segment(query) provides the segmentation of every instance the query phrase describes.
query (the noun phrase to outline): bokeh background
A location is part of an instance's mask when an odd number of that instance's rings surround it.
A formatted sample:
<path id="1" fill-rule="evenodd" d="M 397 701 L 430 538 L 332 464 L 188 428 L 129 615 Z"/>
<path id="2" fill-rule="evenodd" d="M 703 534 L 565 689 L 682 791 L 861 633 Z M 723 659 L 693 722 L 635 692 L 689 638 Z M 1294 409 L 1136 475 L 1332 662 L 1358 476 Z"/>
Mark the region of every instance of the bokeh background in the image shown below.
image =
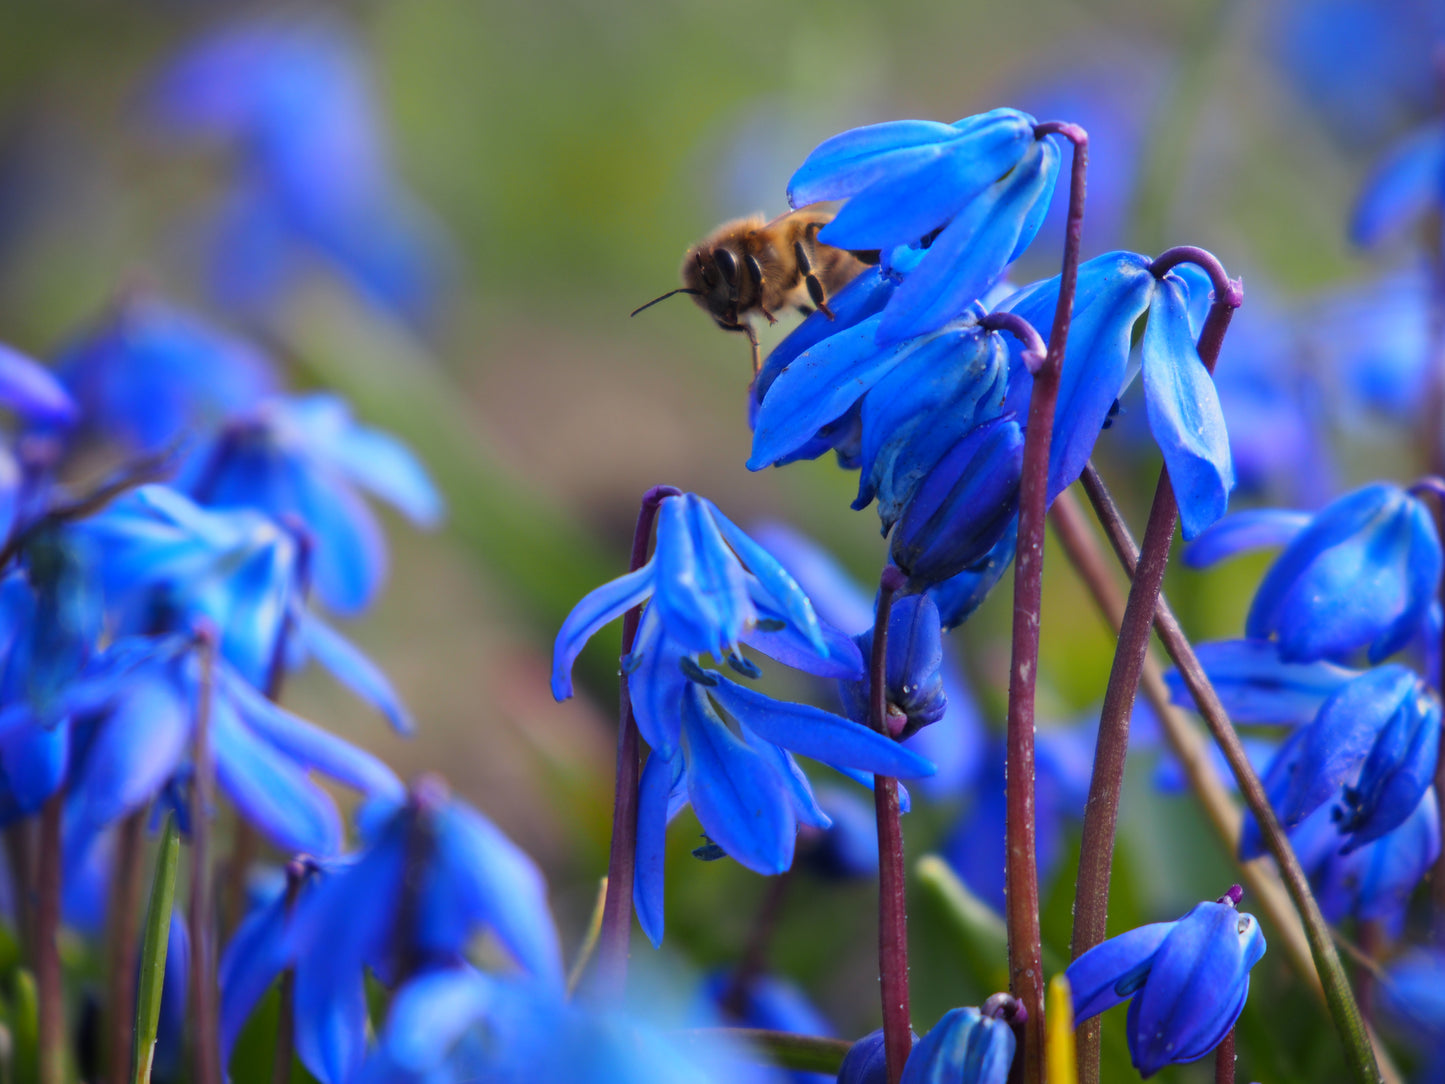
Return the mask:
<path id="1" fill-rule="evenodd" d="M 864 583 L 876 576 L 884 552 L 873 513 L 848 510 L 855 481 L 827 460 L 754 475 L 745 471 L 747 350 L 681 298 L 629 320 L 631 308 L 673 286 L 684 249 L 729 216 L 783 212 L 786 178 L 816 142 L 848 126 L 907 115 L 949 120 L 1003 104 L 1082 123 L 1093 133 L 1086 256 L 1123 246 L 1151 253 L 1180 242 L 1207 246 L 1246 281 L 1247 301 L 1220 370 L 1235 386 L 1237 440 L 1260 439 L 1266 450 L 1240 501 L 1319 505 L 1341 482 L 1403 473 L 1399 405 L 1370 399 L 1375 364 L 1409 367 L 1425 349 L 1423 305 L 1393 311 L 1381 275 L 1414 275 L 1408 238 L 1366 257 L 1347 242 L 1349 206 L 1371 161 L 1439 105 L 1432 54 L 1445 18 L 1428 0 L 1014 0 L 1010 3 L 561 0 L 419 0 L 342 5 L 53 0 L 7 4 L 0 42 L 0 339 L 47 359 L 128 291 L 154 291 L 264 345 L 297 387 L 334 386 L 366 421 L 400 433 L 426 460 L 451 504 L 447 528 L 429 536 L 389 519 L 393 569 L 381 604 L 348 630 L 392 676 L 421 722 L 415 739 L 400 740 L 319 679 L 298 680 L 287 701 L 413 773 L 438 769 L 546 866 L 567 946 L 576 946 L 605 864 L 615 712 L 615 633 L 587 649 L 580 698 L 557 706 L 546 689 L 551 636 L 574 600 L 623 568 L 639 495 L 657 481 L 708 494 L 741 523 L 784 518 L 826 544 Z M 375 237 L 395 224 L 359 225 L 367 243 L 297 250 L 279 265 L 249 254 L 263 227 L 247 219 L 230 235 L 217 222 L 254 149 L 178 132 L 156 118 L 157 79 L 196 36 L 258 18 L 324 28 L 354 60 L 403 212 L 394 247 Z M 1111 929 L 1172 917 L 1231 883 L 1229 863 L 1186 798 L 1156 793 L 1147 752 L 1130 776 Z M 845 1036 L 874 1026 L 873 891 L 800 879 L 786 905 L 772 963 L 807 988 Z M 660 969 L 702 969 L 736 957 L 765 884 L 728 862 L 694 863 L 695 827 L 674 829 L 667 947 L 636 951 Z M 1263 964 L 1241 1030 L 1247 1079 L 1327 1081 L 1338 1069 L 1322 1016 L 1274 956 Z M 1085 717 L 1103 693 L 1112 645 L 1060 559 L 1047 569 L 1041 702 L 1049 722 Z M 915 1013 L 920 1032 L 950 1005 L 975 1003 L 995 985 L 928 894 L 915 892 Z M 1197 638 L 1237 635 L 1261 562 L 1207 574 L 1173 572 L 1166 588 Z M 951 641 L 991 726 L 1002 724 L 1009 584 Z M 1105 469 L 1139 522 L 1158 462 L 1126 397 L 1122 419 L 1100 445 Z M 937 847 L 971 794 L 911 816 L 910 852 Z M 1015 274 L 1021 282 L 1057 271 L 1059 215 Z M 1071 877 L 1048 891 L 1046 939 L 1066 947 Z M 317 141 L 321 172 L 361 168 Z M 225 278 L 238 262 L 264 286 L 253 296 Z"/>

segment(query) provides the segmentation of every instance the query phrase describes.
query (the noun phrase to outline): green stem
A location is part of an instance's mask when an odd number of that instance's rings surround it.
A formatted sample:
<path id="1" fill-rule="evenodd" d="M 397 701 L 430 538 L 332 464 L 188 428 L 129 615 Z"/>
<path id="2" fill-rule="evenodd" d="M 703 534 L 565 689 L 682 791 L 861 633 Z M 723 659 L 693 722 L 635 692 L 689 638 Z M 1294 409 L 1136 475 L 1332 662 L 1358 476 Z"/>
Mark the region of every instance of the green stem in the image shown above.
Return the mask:
<path id="1" fill-rule="evenodd" d="M 132 1084 L 149 1084 L 160 1012 L 179 859 L 179 833 L 174 813 L 167 816 L 157 855 L 146 919 L 135 1008 L 133 1054 L 131 1077 Z"/>

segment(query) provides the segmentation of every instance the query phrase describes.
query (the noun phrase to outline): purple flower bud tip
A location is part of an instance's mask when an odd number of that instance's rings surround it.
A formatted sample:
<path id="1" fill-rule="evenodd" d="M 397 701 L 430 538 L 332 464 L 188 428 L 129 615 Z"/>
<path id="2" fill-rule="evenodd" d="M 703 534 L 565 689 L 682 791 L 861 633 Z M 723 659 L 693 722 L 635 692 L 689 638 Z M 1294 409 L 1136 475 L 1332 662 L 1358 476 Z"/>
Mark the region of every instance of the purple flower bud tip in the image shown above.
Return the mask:
<path id="1" fill-rule="evenodd" d="M 979 1009 L 983 1016 L 1004 1021 L 1013 1026 L 1023 1025 L 1028 1019 L 1027 1009 L 1023 1002 L 1011 994 L 1001 992 L 990 996 Z"/>
<path id="2" fill-rule="evenodd" d="M 417 811 L 424 814 L 431 814 L 445 806 L 450 799 L 449 788 L 441 776 L 435 773 L 427 773 L 414 780 L 410 788 L 410 804 Z"/>
<path id="3" fill-rule="evenodd" d="M 1242 900 L 1244 893 L 1242 886 L 1238 884 L 1234 884 L 1224 895 L 1216 901 L 1222 904 L 1226 903 L 1233 906 L 1238 907 Z"/>

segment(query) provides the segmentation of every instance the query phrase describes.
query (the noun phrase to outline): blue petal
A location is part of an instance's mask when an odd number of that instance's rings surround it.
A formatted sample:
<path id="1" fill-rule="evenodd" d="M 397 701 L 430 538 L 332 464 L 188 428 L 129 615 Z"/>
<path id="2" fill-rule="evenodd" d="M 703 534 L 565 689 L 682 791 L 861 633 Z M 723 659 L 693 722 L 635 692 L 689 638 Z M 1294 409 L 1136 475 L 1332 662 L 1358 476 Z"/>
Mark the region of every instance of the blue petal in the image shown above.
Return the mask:
<path id="1" fill-rule="evenodd" d="M 1048 489 L 1050 501 L 1081 474 L 1112 406 L 1123 387 L 1128 364 L 1134 324 L 1148 307 L 1156 283 L 1148 257 L 1126 252 L 1112 252 L 1086 262 L 1079 267 L 1074 311 L 1055 413 Z M 998 308 L 1018 313 L 1046 335 L 1052 324 L 1059 293 L 1058 278 L 1029 287 L 1003 302 Z"/>
<path id="2" fill-rule="evenodd" d="M 840 774 L 852 780 L 871 792 L 875 792 L 875 786 L 878 776 L 874 773 L 862 770 L 832 765 Z M 900 812 L 905 814 L 911 812 L 911 796 L 904 783 L 898 782 L 897 788 Z"/>
<path id="3" fill-rule="evenodd" d="M 918 120 L 901 120 L 855 128 L 826 140 L 811 152 L 790 180 L 788 187 L 788 201 L 795 208 L 822 201 L 849 198 L 883 179 L 912 172 L 948 152 L 950 144 L 969 133 L 963 126 Z M 1001 173 L 1001 169 L 979 185 L 989 183 Z"/>
<path id="4" fill-rule="evenodd" d="M 890 738 L 861 725 L 811 706 L 774 700 L 716 675 L 719 683 L 708 690 L 729 714 L 767 740 L 800 754 L 829 764 L 896 778 L 914 778 L 934 774 L 934 765 Z"/>
<path id="5" fill-rule="evenodd" d="M 1402 920 L 1411 894 L 1433 867 L 1441 852 L 1441 833 L 1438 804 L 1433 788 L 1427 790 L 1410 817 L 1396 829 L 1350 856 L 1363 860 L 1364 872 L 1355 878 L 1359 895 L 1356 914 L 1363 920 L 1379 919 L 1397 923 Z"/>
<path id="6" fill-rule="evenodd" d="M 224 696 L 214 696 L 209 723 L 217 781 L 243 815 L 283 850 L 324 856 L 334 854 L 340 847 L 343 832 L 334 803 L 295 764 L 249 732 Z"/>
<path id="7" fill-rule="evenodd" d="M 1017 538 L 1017 517 L 1013 518 L 998 541 L 985 558 L 970 569 L 929 587 L 928 592 L 939 611 L 941 624 L 944 630 L 955 628 L 970 616 L 983 602 L 1011 565 L 1015 554 Z"/>
<path id="8" fill-rule="evenodd" d="M 1186 287 L 1177 276 L 1167 275 L 1157 285 L 1141 346 L 1143 383 L 1151 431 L 1162 452 L 1177 499 L 1183 536 L 1191 540 L 1224 515 L 1235 480 L 1229 439 L 1214 382 L 1199 355 L 1190 325 Z"/>
<path id="9" fill-rule="evenodd" d="M 548 903 L 546 882 L 533 860 L 485 818 L 461 802 L 453 801 L 435 818 L 436 877 L 465 901 L 465 907 L 482 918 L 521 966 L 533 977 L 560 990 L 563 976 L 560 946 Z"/>
<path id="10" fill-rule="evenodd" d="M 283 938 L 286 903 L 284 891 L 268 904 L 253 910 L 235 930 L 221 958 L 219 968 L 220 1002 L 220 1037 L 222 1066 L 228 1065 L 234 1045 L 257 1002 L 289 963 Z"/>
<path id="11" fill-rule="evenodd" d="M 747 591 L 744 570 L 722 537 L 713 518 L 698 496 L 686 494 L 664 499 L 659 507 L 654 558 L 655 575 L 653 603 L 669 636 L 688 652 L 725 655 L 745 626 L 755 617 Z"/>
<path id="12" fill-rule="evenodd" d="M 327 455 L 352 481 L 394 506 L 419 527 L 434 528 L 442 522 L 445 510 L 444 502 L 423 465 L 406 445 L 388 433 L 352 424 L 326 450 Z"/>
<path id="13" fill-rule="evenodd" d="M 946 1013 L 924 1037 L 915 1044 L 905 1065 L 900 1084 L 1006 1084 L 1015 1052 L 1016 1041 L 1010 1026 L 1004 1021 L 982 1016 L 976 1008 L 955 1008 Z"/>
<path id="14" fill-rule="evenodd" d="M 1412 496 L 1407 499 L 1400 529 L 1409 536 L 1408 555 L 1404 563 L 1405 571 L 1404 598 L 1399 617 L 1387 625 L 1370 645 L 1368 654 L 1371 662 L 1378 662 L 1402 649 L 1418 634 L 1424 631 L 1431 606 L 1439 604 L 1437 597 L 1445 564 L 1434 516 L 1420 500 Z"/>
<path id="15" fill-rule="evenodd" d="M 1203 569 L 1243 552 L 1289 545 L 1309 524 L 1312 518 L 1310 513 L 1276 509 L 1252 509 L 1225 516 L 1201 533 L 1182 551 L 1182 561 L 1188 568 Z"/>
<path id="16" fill-rule="evenodd" d="M 316 962 L 302 959 L 297 965 L 295 987 L 295 1040 L 297 1053 L 304 1066 L 323 1084 L 348 1084 L 365 1057 L 368 1016 L 363 972 L 359 964 L 344 971 L 318 966 Z M 323 953 L 323 946 L 316 946 L 314 952 Z"/>
<path id="17" fill-rule="evenodd" d="M 1036 229 L 1042 219 L 1031 213 L 1038 203 L 1048 204 L 1057 177 L 1060 154 L 1053 140 L 1035 141 L 1014 170 L 968 205 L 934 241 L 916 270 L 907 276 L 886 307 L 878 331 L 879 344 L 897 342 L 939 328 L 962 313 L 1001 277 L 1015 251 L 1033 239 L 1024 235 L 1026 225 Z"/>
<path id="18" fill-rule="evenodd" d="M 636 854 L 634 880 L 634 899 L 639 925 L 655 948 L 660 947 L 664 932 L 664 896 L 666 843 L 669 797 L 675 783 L 681 777 L 682 757 L 670 760 L 655 752 L 648 759 L 641 776 L 638 801 Z"/>
<path id="19" fill-rule="evenodd" d="M 873 599 L 860 588 L 845 569 L 820 544 L 783 522 L 770 521 L 754 527 L 754 535 L 774 554 L 810 597 L 821 620 L 851 636 L 873 626 Z"/>
<path id="20" fill-rule="evenodd" d="M 23 705 L 16 705 L 22 712 L 20 717 L 31 720 L 31 724 L 20 729 L 0 734 L 0 764 L 12 795 L 21 811 L 28 814 L 38 812 L 45 801 L 57 792 L 64 782 L 70 759 L 71 727 L 67 720 L 48 727 L 36 724 Z"/>
<path id="21" fill-rule="evenodd" d="M 1142 926 L 1110 939 L 1084 953 L 1070 964 L 1066 971 L 1072 993 L 1075 1023 L 1081 1023 L 1127 1000 L 1137 989 L 1136 979 L 1140 972 L 1149 968 L 1160 947 L 1176 926 L 1178 922 L 1164 922 Z M 1126 992 L 1115 990 L 1122 982 Z"/>
<path id="22" fill-rule="evenodd" d="M 318 467 L 287 460 L 297 504 L 294 510 L 314 538 L 312 565 L 316 593 L 332 610 L 349 615 L 358 613 L 370 603 L 386 574 L 386 553 L 383 535 L 375 515 L 345 482 Z"/>
<path id="23" fill-rule="evenodd" d="M 131 683 L 120 697 L 108 717 L 101 722 L 72 788 L 72 809 L 79 825 L 99 828 L 145 805 L 174 773 L 186 752 L 191 733 L 192 705 L 183 700 L 169 681 L 146 675 Z"/>
<path id="24" fill-rule="evenodd" d="M 1256 592 L 1246 623 L 1246 635 L 1253 639 L 1266 639 L 1281 626 L 1289 598 L 1296 586 L 1322 554 L 1349 541 L 1384 515 L 1401 500 L 1403 495 L 1397 487 L 1385 485 L 1371 485 L 1339 498 L 1317 514 L 1307 528 L 1300 532 L 1269 569 Z M 1286 657 L 1293 661 L 1308 661 L 1308 657 L 1292 649 Z"/>
<path id="25" fill-rule="evenodd" d="M 1350 235 L 1355 244 L 1372 247 L 1387 235 L 1441 202 L 1445 176 L 1445 127 L 1435 124 L 1413 134 L 1390 152 L 1374 170 L 1358 200 L 1351 218 Z"/>
<path id="26" fill-rule="evenodd" d="M 758 623 L 744 632 L 742 642 L 786 665 L 820 677 L 845 678 L 861 676 L 865 667 L 858 647 L 851 637 L 826 622 L 819 622 L 826 652 L 820 654 L 810 641 L 778 612 L 774 611 L 757 582 L 750 581 L 749 586 L 758 614 Z M 782 628 L 763 628 L 764 621 L 776 621 Z"/>
<path id="27" fill-rule="evenodd" d="M 1287 663 L 1280 660 L 1277 644 L 1266 640 L 1236 640 L 1196 644 L 1196 655 L 1234 723 L 1304 725 L 1312 721 L 1328 698 L 1361 673 L 1322 660 L 1308 663 Z M 1166 674 L 1173 702 L 1187 708 L 1194 708 L 1193 698 L 1175 669 Z"/>
<path id="28" fill-rule="evenodd" d="M 757 415 L 751 454 L 746 467 L 753 471 L 764 470 L 808 442 L 820 428 L 843 416 L 881 377 L 906 357 L 916 344 L 881 347 L 876 338 L 881 316 L 874 316 L 821 341 L 794 360 L 777 377 L 763 399 Z"/>
<path id="29" fill-rule="evenodd" d="M 230 697 L 242 720 L 255 733 L 301 766 L 319 771 L 369 796 L 398 799 L 404 794 L 404 788 L 393 771 L 373 755 L 287 711 L 235 678 L 227 679 L 218 675 L 226 696 Z"/>
<path id="30" fill-rule="evenodd" d="M 731 733 L 709 705 L 704 692 L 695 685 L 686 692 L 683 702 L 683 737 L 687 760 L 688 797 L 705 832 L 731 857 L 753 871 L 770 875 L 785 871 L 792 863 L 796 822 L 790 802 L 782 792 L 782 784 L 769 762 Z"/>
<path id="31" fill-rule="evenodd" d="M 503 992 L 493 980 L 470 966 L 429 971 L 410 979 L 395 995 L 389 1008 L 382 1041 L 388 1055 L 407 1072 L 424 1073 L 438 1068 L 466 1030 L 485 1020 Z"/>
<path id="32" fill-rule="evenodd" d="M 818 804 L 808 779 L 790 753 L 773 743 L 761 738 L 746 726 L 740 726 L 741 735 L 748 745 L 770 763 L 790 800 L 797 820 L 801 823 L 825 830 L 831 827 L 832 821 Z"/>
<path id="33" fill-rule="evenodd" d="M 650 606 L 643 616 L 628 661 L 627 690 L 639 732 L 651 748 L 669 759 L 674 754 L 679 735 L 682 694 L 689 681 L 681 668 L 681 660 L 685 653 L 667 637 L 655 609 Z"/>
<path id="34" fill-rule="evenodd" d="M 1434 778 L 1440 743 L 1441 709 L 1439 701 L 1417 680 L 1412 693 L 1406 696 L 1379 734 L 1361 770 L 1357 785 L 1346 790 L 1345 813 L 1339 828 L 1350 837 L 1344 849 L 1349 852 L 1398 828 L 1414 811 Z"/>
<path id="35" fill-rule="evenodd" d="M 767 592 L 775 608 L 785 614 L 792 626 L 801 631 L 819 652 L 826 652 L 828 648 L 812 604 L 803 590 L 777 560 L 729 519 L 710 501 L 703 499 L 702 503 L 712 514 L 713 521 L 727 542 Z"/>
<path id="36" fill-rule="evenodd" d="M 53 425 L 68 426 L 77 419 L 78 411 L 75 402 L 56 378 L 48 371 L 32 360 L 10 347 L 0 344 L 0 405 L 22 415 L 31 421 Z"/>
<path id="37" fill-rule="evenodd" d="M 353 644 L 334 629 L 310 612 L 300 607 L 293 609 L 294 630 L 300 635 L 301 646 L 338 680 L 358 696 L 381 711 L 397 732 L 410 735 L 415 730 L 414 720 L 384 673 Z"/>
<path id="38" fill-rule="evenodd" d="M 653 563 L 649 564 L 597 588 L 584 597 L 569 614 L 558 633 L 554 646 L 551 686 L 554 698 L 560 701 L 568 699 L 573 695 L 571 671 L 575 660 L 589 639 L 598 631 L 650 596 L 653 589 Z"/>

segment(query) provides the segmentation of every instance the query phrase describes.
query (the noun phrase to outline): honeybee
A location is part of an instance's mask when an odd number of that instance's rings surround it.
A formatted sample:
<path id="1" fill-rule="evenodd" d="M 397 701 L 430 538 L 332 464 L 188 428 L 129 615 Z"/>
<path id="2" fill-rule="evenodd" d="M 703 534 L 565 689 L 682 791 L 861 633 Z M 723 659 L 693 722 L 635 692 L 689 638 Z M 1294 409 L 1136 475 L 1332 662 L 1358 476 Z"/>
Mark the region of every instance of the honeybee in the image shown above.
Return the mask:
<path id="1" fill-rule="evenodd" d="M 751 347 L 754 377 L 761 368 L 759 341 L 749 318 L 755 311 L 774 324 L 777 312 L 792 307 L 806 315 L 817 309 L 834 318 L 827 299 L 843 288 L 869 264 L 878 262 L 877 252 L 853 252 L 822 244 L 817 239 L 818 231 L 834 218 L 833 213 L 804 207 L 766 222 L 760 214 L 728 222 L 688 250 L 681 268 L 682 287 L 664 294 L 633 311 L 633 316 L 676 294 L 690 294 L 722 329 L 746 334 Z"/>

